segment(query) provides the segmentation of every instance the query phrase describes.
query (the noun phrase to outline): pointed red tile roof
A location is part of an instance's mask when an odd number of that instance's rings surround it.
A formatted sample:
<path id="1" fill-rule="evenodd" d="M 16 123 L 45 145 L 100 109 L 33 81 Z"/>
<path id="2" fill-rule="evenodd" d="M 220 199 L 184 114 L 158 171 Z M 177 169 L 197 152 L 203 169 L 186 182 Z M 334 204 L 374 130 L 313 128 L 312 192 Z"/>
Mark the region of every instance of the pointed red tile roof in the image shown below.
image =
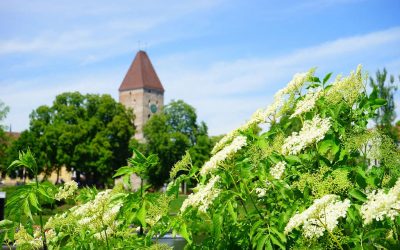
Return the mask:
<path id="1" fill-rule="evenodd" d="M 125 77 L 120 86 L 119 91 L 131 90 L 140 88 L 151 89 L 160 91 L 164 94 L 164 89 L 156 73 L 148 56 L 146 52 L 140 50 L 136 55 L 134 60 L 131 65 Z"/>

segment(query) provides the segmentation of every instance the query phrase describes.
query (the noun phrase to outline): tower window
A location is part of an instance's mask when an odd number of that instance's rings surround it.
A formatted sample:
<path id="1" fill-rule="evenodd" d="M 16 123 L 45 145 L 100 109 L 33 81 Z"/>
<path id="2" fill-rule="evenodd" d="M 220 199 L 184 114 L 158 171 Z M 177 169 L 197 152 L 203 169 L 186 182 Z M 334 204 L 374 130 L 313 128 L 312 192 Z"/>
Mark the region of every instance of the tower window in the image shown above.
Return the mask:
<path id="1" fill-rule="evenodd" d="M 150 100 L 148 100 L 148 103 L 150 103 Z"/>

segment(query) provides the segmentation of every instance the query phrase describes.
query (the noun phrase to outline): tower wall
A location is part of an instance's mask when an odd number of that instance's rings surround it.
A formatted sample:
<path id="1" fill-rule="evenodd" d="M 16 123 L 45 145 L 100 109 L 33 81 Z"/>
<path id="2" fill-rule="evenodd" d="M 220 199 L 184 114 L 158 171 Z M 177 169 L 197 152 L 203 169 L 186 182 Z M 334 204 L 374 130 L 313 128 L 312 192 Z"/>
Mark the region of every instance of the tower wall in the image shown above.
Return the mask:
<path id="1" fill-rule="evenodd" d="M 163 106 L 164 100 L 163 93 L 160 91 L 148 89 L 141 88 L 141 89 L 128 90 L 119 92 L 119 102 L 123 104 L 125 107 L 133 109 L 135 116 L 134 126 L 136 127 L 135 138 L 140 141 L 144 141 L 143 128 L 144 124 L 148 121 L 153 114 L 158 113 L 159 113 Z M 153 113 L 151 109 L 151 105 L 155 105 L 157 109 L 155 113 Z"/>

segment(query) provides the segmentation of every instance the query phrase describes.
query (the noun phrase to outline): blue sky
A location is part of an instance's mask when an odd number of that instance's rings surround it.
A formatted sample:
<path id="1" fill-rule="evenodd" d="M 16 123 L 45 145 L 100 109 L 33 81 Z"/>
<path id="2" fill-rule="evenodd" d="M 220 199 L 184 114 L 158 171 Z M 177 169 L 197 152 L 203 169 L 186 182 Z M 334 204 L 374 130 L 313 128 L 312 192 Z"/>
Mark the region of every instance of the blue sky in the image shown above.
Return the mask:
<path id="1" fill-rule="evenodd" d="M 370 75 L 374 75 L 376 70 L 386 67 L 390 73 L 400 75 L 400 0 L 325 0 L 303 1 L 230 1 L 226 0 L 186 1 L 53 1 L 1 0 L 0 5 L 0 99 L 12 109 L 3 124 L 12 126 L 13 131 L 21 131 L 29 127 L 29 112 L 41 105 L 50 105 L 57 94 L 67 91 L 80 91 L 84 93 L 107 93 L 117 99 L 119 86 L 139 47 L 147 51 L 166 90 L 165 96 L 167 104 L 171 99 L 182 99 L 196 108 L 199 118 L 208 124 L 210 134 L 214 135 L 228 132 L 241 124 L 258 108 L 267 106 L 271 102 L 273 94 L 290 80 L 293 74 L 317 67 L 317 75 L 322 76 L 330 71 L 335 74 L 347 74 L 361 63 Z M 400 114 L 400 95 L 396 94 L 397 113 Z"/>

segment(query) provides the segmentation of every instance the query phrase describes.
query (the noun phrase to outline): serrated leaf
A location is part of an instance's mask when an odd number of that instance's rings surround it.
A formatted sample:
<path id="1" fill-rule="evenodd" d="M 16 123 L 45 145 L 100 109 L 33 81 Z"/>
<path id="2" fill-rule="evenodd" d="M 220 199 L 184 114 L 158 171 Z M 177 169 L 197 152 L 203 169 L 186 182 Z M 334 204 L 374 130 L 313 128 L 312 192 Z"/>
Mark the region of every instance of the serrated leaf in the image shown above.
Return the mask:
<path id="1" fill-rule="evenodd" d="M 284 245 L 273 235 L 271 233 L 270 238 L 273 244 L 277 245 L 278 246 L 282 249 L 284 250 L 286 249 Z"/>
<path id="2" fill-rule="evenodd" d="M 355 177 L 355 179 L 358 185 L 363 189 L 367 186 L 367 183 L 365 177 L 358 173 L 357 173 Z"/>
<path id="3" fill-rule="evenodd" d="M 217 240 L 218 239 L 219 239 L 221 235 L 222 225 L 223 217 L 218 214 L 214 214 L 212 219 L 213 223 L 212 226 L 213 238 Z"/>
<path id="4" fill-rule="evenodd" d="M 30 208 L 28 199 L 25 199 L 23 203 L 23 210 L 24 214 L 28 217 L 33 221 L 33 217 L 32 216 L 31 210 Z"/>
<path id="5" fill-rule="evenodd" d="M 282 242 L 286 242 L 286 238 L 284 234 L 283 233 L 278 231 L 275 227 L 271 226 L 270 225 L 270 229 L 269 227 L 270 231 L 271 231 L 276 235 L 278 236 L 281 241 Z"/>
<path id="6" fill-rule="evenodd" d="M 228 211 L 232 218 L 235 223 L 237 223 L 237 216 L 236 212 L 235 212 L 231 202 L 230 201 L 227 203 L 227 207 Z"/>
<path id="7" fill-rule="evenodd" d="M 264 247 L 266 240 L 267 242 L 268 236 L 269 235 L 264 235 L 258 239 L 257 244 L 257 250 L 262 250 Z"/>
<path id="8" fill-rule="evenodd" d="M 385 236 L 387 232 L 387 229 L 383 228 L 376 228 L 378 229 L 374 229 L 370 231 L 363 235 L 363 240 L 372 239 L 370 238 L 374 239 L 380 237 L 378 236 L 382 237 L 386 237 Z"/>
<path id="9" fill-rule="evenodd" d="M 349 195 L 358 200 L 363 202 L 367 201 L 367 197 L 364 193 L 357 189 L 353 189 L 349 191 Z"/>
<path id="10" fill-rule="evenodd" d="M 124 167 L 119 168 L 115 174 L 114 173 L 113 178 L 124 175 L 131 174 L 134 172 L 132 167 L 126 166 Z"/>
<path id="11" fill-rule="evenodd" d="M 374 104 L 377 105 L 381 105 L 382 106 L 387 104 L 387 100 L 385 99 L 378 98 L 374 100 Z"/>
<path id="12" fill-rule="evenodd" d="M 29 195 L 29 201 L 30 205 L 34 207 L 37 211 L 41 211 L 40 205 L 35 194 L 36 193 L 31 192 Z"/>
<path id="13" fill-rule="evenodd" d="M 323 79 L 323 84 L 325 84 L 330 78 L 332 74 L 332 72 L 328 73 Z"/>
<path id="14" fill-rule="evenodd" d="M 146 215 L 146 207 L 145 209 L 146 202 L 143 202 L 142 206 L 139 209 L 136 214 L 137 221 L 138 220 L 141 224 L 144 228 L 146 225 L 145 219 Z"/>
<path id="15" fill-rule="evenodd" d="M 192 242 L 191 238 L 187 230 L 187 226 L 186 223 L 182 223 L 179 228 L 179 233 L 189 244 L 189 246 Z"/>

